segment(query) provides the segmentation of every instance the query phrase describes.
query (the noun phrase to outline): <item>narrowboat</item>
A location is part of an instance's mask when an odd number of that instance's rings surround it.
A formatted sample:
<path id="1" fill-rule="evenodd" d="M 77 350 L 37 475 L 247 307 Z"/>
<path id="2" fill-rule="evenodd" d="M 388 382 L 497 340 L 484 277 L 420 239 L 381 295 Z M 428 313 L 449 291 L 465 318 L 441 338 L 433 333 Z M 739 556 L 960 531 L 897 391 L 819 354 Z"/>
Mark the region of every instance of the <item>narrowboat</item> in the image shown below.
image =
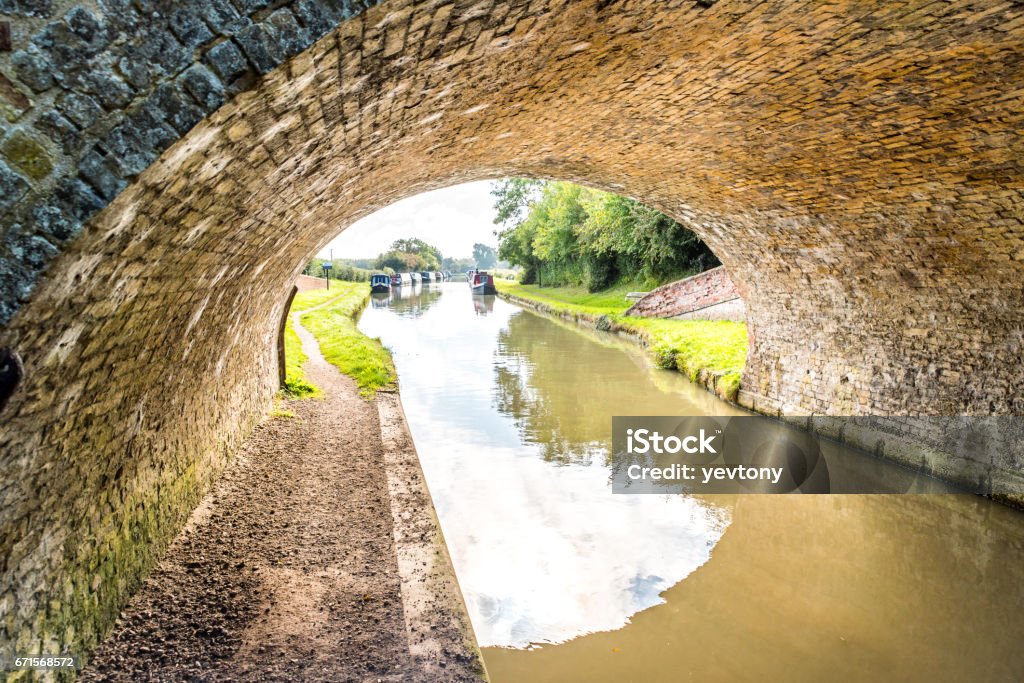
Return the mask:
<path id="1" fill-rule="evenodd" d="M 417 285 L 421 283 L 421 277 L 420 273 L 416 272 L 410 272 L 409 275 L 411 279 L 411 283 L 414 285 Z"/>
<path id="2" fill-rule="evenodd" d="M 374 273 L 371 277 L 370 283 L 371 287 L 371 292 L 377 294 L 386 293 L 390 293 L 391 283 L 391 277 L 384 273 Z"/>
<path id="3" fill-rule="evenodd" d="M 426 284 L 434 281 L 433 279 L 432 272 L 428 271 L 424 271 L 420 273 L 422 283 Z"/>
<path id="4" fill-rule="evenodd" d="M 391 276 L 391 287 L 397 287 L 408 286 L 412 284 L 412 279 L 409 273 L 396 273 Z"/>
<path id="5" fill-rule="evenodd" d="M 472 288 L 474 277 L 477 271 L 475 269 L 471 269 L 466 272 L 467 281 Z"/>
<path id="6" fill-rule="evenodd" d="M 493 279 L 493 276 L 484 271 L 476 271 L 471 281 L 472 294 L 488 295 L 492 295 L 496 294 L 496 290 Z"/>

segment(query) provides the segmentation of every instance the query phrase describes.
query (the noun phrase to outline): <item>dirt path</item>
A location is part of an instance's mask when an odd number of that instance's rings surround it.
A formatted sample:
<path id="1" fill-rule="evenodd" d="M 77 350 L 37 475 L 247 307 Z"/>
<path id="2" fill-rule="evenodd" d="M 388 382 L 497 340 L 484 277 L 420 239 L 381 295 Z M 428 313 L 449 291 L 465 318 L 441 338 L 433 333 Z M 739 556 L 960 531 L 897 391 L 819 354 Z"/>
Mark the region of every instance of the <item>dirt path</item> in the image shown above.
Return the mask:
<path id="1" fill-rule="evenodd" d="M 435 557 L 440 532 L 423 526 L 431 509 L 423 487 L 407 474 L 388 473 L 384 460 L 417 466 L 395 396 L 379 404 L 362 400 L 353 382 L 325 362 L 312 336 L 296 323 L 309 362 L 306 368 L 310 380 L 324 390 L 324 399 L 285 402 L 295 417 L 268 419 L 256 431 L 123 612 L 115 628 L 80 678 L 87 681 L 275 680 L 300 681 L 478 681 L 479 664 L 458 599 L 451 596 L 453 580 L 438 561 L 399 573 L 393 523 L 398 522 L 400 556 L 428 546 Z M 416 510 L 392 510 L 390 499 L 398 482 L 408 494 L 401 498 L 420 507 Z M 420 520 L 414 547 L 402 540 L 412 529 L 402 529 L 412 517 Z M 421 594 L 409 610 L 403 610 L 403 594 L 414 596 Z M 380 415 L 387 419 L 387 449 L 382 441 Z M 423 586 L 442 598 L 424 601 Z M 424 641 L 423 632 L 443 634 Z M 423 604 L 436 605 L 426 615 Z"/>

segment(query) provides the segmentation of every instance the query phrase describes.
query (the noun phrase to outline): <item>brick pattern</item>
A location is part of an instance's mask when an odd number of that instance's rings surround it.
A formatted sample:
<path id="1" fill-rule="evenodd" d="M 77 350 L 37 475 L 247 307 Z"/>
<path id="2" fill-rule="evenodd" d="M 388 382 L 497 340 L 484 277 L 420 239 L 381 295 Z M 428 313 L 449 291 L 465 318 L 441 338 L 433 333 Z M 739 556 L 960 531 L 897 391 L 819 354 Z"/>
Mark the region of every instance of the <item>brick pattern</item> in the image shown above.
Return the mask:
<path id="1" fill-rule="evenodd" d="M 740 295 L 724 267 L 717 267 L 694 276 L 666 284 L 650 292 L 627 310 L 626 315 L 643 317 L 724 320 L 744 320 L 744 311 Z"/>
<path id="2" fill-rule="evenodd" d="M 0 1 L 0 20 L 9 20 L 13 52 L 0 54 L 0 178 L 0 310 L 0 324 L 6 323 L 27 297 L 47 262 L 99 211 L 184 134 L 233 95 L 252 87 L 255 80 L 313 44 L 339 23 L 380 0 L 188 0 L 100 0 L 96 4 L 52 0 L 28 2 Z"/>
<path id="3" fill-rule="evenodd" d="M 996 0 L 934 2 L 609 0 L 391 0 L 353 16 L 357 2 L 264 3 L 259 0 L 42 2 L 6 1 L 0 7 L 12 21 L 12 53 L 0 53 L 0 209 L 4 236 L 0 252 L 1 344 L 21 353 L 27 374 L 0 421 L 0 638 L 24 651 L 89 650 L 248 429 L 264 412 L 276 387 L 275 334 L 287 293 L 306 260 L 351 222 L 401 198 L 458 182 L 515 174 L 564 179 L 634 196 L 666 212 L 701 235 L 720 257 L 747 305 L 750 352 L 740 398 L 764 411 L 792 414 L 1021 414 L 1024 410 L 1024 207 L 1021 9 Z M 314 7 L 336 9 L 318 42 Z"/>
<path id="4" fill-rule="evenodd" d="M 295 279 L 295 284 L 299 292 L 304 291 L 326 289 L 327 285 L 326 279 L 305 275 L 300 275 Z"/>

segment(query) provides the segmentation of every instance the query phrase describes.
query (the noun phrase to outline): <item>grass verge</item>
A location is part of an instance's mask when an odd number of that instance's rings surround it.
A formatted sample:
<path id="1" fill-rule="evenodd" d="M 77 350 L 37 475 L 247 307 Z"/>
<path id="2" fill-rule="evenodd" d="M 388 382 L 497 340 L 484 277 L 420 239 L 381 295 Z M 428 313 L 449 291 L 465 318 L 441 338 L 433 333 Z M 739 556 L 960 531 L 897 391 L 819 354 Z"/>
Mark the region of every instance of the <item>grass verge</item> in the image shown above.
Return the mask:
<path id="1" fill-rule="evenodd" d="M 297 293 L 293 299 L 286 322 L 284 335 L 286 376 L 283 394 L 291 398 L 307 398 L 319 396 L 321 391 L 306 378 L 303 368 L 308 359 L 302 348 L 301 342 L 292 322 L 292 314 L 321 304 L 344 293 L 344 290 L 336 288 L 329 290 L 325 289 L 309 290 Z"/>
<path id="2" fill-rule="evenodd" d="M 600 329 L 625 332 L 639 338 L 651 351 L 659 367 L 676 370 L 727 400 L 735 401 L 739 390 L 741 374 L 745 363 L 748 343 L 745 323 L 724 321 L 677 320 L 632 317 L 622 315 L 631 304 L 625 297 L 631 285 L 622 285 L 597 293 L 588 293 L 584 287 L 545 288 L 503 281 L 495 281 L 499 292 L 511 298 L 534 304 L 547 312 L 564 317 L 590 322 Z"/>
<path id="3" fill-rule="evenodd" d="M 370 398 L 379 390 L 394 390 L 397 377 L 390 354 L 378 340 L 368 337 L 358 330 L 355 320 L 369 299 L 370 289 L 368 283 L 348 283 L 340 282 L 335 284 L 337 291 L 332 288 L 337 298 L 328 298 L 329 303 L 301 315 L 300 320 L 302 325 L 313 334 L 325 359 L 341 371 L 355 380 L 364 398 Z"/>

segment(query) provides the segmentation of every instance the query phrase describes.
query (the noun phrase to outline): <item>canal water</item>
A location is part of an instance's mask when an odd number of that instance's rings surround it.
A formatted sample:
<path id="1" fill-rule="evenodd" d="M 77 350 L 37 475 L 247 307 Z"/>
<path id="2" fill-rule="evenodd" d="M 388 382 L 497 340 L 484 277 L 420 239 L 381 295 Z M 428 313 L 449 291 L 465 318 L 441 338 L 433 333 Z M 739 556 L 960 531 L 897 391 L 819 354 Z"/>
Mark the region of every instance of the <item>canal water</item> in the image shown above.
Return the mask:
<path id="1" fill-rule="evenodd" d="M 1024 671 L 1024 515 L 971 495 L 704 496 L 612 494 L 608 461 L 612 415 L 729 415 L 742 413 L 671 372 L 653 368 L 641 350 L 618 339 L 535 314 L 493 297 L 473 297 L 465 283 L 451 282 L 376 296 L 361 318 L 360 329 L 381 339 L 394 355 L 405 412 L 489 674 L 494 683 L 544 682 L 809 681 L 1023 681 Z M 898 467 L 835 446 L 847 468 L 872 476 L 906 476 Z"/>

